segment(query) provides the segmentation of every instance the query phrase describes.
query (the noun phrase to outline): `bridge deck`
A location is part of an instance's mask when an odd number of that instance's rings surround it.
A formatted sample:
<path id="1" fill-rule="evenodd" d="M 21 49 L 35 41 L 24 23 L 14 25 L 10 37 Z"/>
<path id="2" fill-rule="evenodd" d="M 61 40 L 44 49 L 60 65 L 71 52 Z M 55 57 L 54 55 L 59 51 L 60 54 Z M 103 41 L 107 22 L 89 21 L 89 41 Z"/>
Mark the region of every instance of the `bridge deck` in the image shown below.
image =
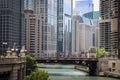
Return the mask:
<path id="1" fill-rule="evenodd" d="M 48 61 L 55 60 L 59 60 L 59 61 L 63 60 L 72 61 L 70 60 L 77 61 L 98 61 L 98 58 L 36 58 L 36 60 L 50 60 Z"/>

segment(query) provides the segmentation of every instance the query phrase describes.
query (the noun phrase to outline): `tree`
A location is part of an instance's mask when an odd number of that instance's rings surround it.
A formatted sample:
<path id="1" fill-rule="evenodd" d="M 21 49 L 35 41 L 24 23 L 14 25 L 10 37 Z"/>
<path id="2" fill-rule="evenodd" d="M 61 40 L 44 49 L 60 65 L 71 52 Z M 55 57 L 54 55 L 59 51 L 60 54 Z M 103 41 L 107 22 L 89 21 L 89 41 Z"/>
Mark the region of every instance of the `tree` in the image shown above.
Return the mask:
<path id="1" fill-rule="evenodd" d="M 35 59 L 35 58 L 32 57 L 28 55 L 26 55 L 26 75 L 29 75 L 30 74 L 37 69 L 37 63 Z"/>
<path id="2" fill-rule="evenodd" d="M 109 55 L 109 53 L 103 48 L 96 48 L 97 57 L 108 57 Z"/>
<path id="3" fill-rule="evenodd" d="M 28 76 L 23 80 L 48 80 L 49 76 L 47 72 L 44 70 L 36 70 L 33 72 Z"/>

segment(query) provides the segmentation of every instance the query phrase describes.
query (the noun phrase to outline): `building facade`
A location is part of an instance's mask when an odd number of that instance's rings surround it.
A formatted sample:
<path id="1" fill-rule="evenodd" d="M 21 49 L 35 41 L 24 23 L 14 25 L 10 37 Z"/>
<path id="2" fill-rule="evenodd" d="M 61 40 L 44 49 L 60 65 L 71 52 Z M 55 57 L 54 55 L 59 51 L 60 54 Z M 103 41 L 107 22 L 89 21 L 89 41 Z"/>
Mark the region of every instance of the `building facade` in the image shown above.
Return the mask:
<path id="1" fill-rule="evenodd" d="M 24 0 L 24 10 L 34 10 L 34 0 Z"/>
<path id="2" fill-rule="evenodd" d="M 56 48 L 57 44 L 57 0 L 34 0 L 34 12 L 37 14 L 41 14 L 42 24 L 42 46 L 41 51 L 42 49 L 42 54 L 44 54 L 43 57 L 53 57 L 55 56 L 57 47 Z"/>
<path id="3" fill-rule="evenodd" d="M 102 47 L 106 49 L 106 51 L 111 52 L 111 34 L 110 36 L 111 32 L 111 22 L 110 17 L 112 13 L 111 8 L 111 6 L 110 1 L 112 0 L 100 0 L 100 20 L 99 24 L 100 32 L 100 43 L 99 47 Z"/>
<path id="4" fill-rule="evenodd" d="M 120 46 L 119 48 L 120 44 L 120 27 L 119 29 L 120 25 L 120 1 L 118 0 L 111 0 L 110 4 L 111 2 L 111 9 L 112 13 L 111 18 L 111 45 L 112 53 L 117 56 L 118 56 L 119 60 L 120 58 Z"/>
<path id="5" fill-rule="evenodd" d="M 19 50 L 20 50 L 21 46 L 24 45 L 25 36 L 24 19 L 24 1 L 22 0 L 0 0 L 0 45 L 1 43 L 0 48 L 0 52 L 5 53 L 7 48 L 9 47 L 12 48 L 12 46 L 15 42 L 16 43 Z"/>
<path id="6" fill-rule="evenodd" d="M 67 14 L 64 14 L 64 18 L 63 22 L 64 26 L 63 24 L 64 28 L 63 35 L 64 38 L 63 39 L 63 52 L 64 52 L 63 56 L 66 57 L 71 56 L 71 33 L 72 35 L 71 28 L 71 16 Z"/>
<path id="7" fill-rule="evenodd" d="M 67 52 L 65 50 L 66 42 L 65 44 L 66 40 L 64 40 L 68 38 L 69 37 L 65 36 L 68 31 L 65 30 L 67 25 L 68 28 L 67 29 L 69 28 L 69 32 L 70 32 L 71 26 L 71 17 L 66 16 L 68 15 L 71 16 L 72 14 L 72 0 L 57 0 L 57 55 L 58 57 L 61 56 L 65 55 L 63 54 Z M 72 39 L 68 39 L 68 42 L 72 42 L 70 40 Z M 69 19 L 69 25 L 68 25 L 67 21 L 68 23 L 68 17 Z M 69 51 L 70 53 L 70 50 Z"/>
<path id="8" fill-rule="evenodd" d="M 42 36 L 42 24 L 41 15 L 39 14 L 33 14 L 33 11 L 29 10 L 26 10 L 25 13 L 25 24 L 26 36 L 25 40 L 27 52 L 34 56 L 40 57 L 42 55 L 41 52 L 42 37 L 41 34 Z"/>
<path id="9" fill-rule="evenodd" d="M 74 56 L 78 56 L 82 53 L 84 53 L 88 51 L 89 49 L 90 48 L 94 46 L 95 46 L 95 40 L 94 42 L 95 38 L 95 35 L 92 34 L 95 34 L 95 27 L 93 27 L 93 26 L 88 24 L 84 22 L 82 21 L 84 21 L 82 17 L 80 16 L 73 16 L 72 21 L 72 26 L 75 26 L 73 27 L 72 28 L 72 55 Z"/>
<path id="10" fill-rule="evenodd" d="M 95 47 L 99 47 L 99 11 L 92 11 L 94 12 L 90 12 L 83 14 L 83 16 L 91 20 L 91 22 L 93 26 L 93 46 Z"/>

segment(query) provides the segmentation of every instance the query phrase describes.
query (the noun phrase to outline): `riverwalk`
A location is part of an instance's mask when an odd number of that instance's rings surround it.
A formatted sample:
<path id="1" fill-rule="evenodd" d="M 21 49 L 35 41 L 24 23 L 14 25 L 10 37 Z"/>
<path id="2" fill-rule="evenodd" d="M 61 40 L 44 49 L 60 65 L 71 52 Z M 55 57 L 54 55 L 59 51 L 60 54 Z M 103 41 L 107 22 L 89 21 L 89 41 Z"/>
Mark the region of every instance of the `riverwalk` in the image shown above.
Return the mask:
<path id="1" fill-rule="evenodd" d="M 89 68 L 85 66 L 79 65 L 75 65 L 75 69 L 89 73 L 87 72 L 89 72 Z"/>

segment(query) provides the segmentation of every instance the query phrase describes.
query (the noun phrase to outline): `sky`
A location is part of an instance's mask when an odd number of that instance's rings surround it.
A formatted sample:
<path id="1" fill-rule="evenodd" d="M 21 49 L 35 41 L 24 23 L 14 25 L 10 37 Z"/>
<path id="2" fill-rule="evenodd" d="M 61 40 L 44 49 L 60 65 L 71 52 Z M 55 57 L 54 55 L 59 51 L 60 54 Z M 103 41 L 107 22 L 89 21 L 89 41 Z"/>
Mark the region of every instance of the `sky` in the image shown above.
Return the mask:
<path id="1" fill-rule="evenodd" d="M 94 7 L 94 11 L 98 11 L 99 9 L 99 0 L 93 0 Z M 82 1 L 80 0 L 72 0 L 75 1 Z M 74 5 L 76 3 L 73 3 L 73 7 Z"/>
<path id="2" fill-rule="evenodd" d="M 99 9 L 99 0 L 93 0 L 94 6 L 94 11 L 98 11 Z"/>

